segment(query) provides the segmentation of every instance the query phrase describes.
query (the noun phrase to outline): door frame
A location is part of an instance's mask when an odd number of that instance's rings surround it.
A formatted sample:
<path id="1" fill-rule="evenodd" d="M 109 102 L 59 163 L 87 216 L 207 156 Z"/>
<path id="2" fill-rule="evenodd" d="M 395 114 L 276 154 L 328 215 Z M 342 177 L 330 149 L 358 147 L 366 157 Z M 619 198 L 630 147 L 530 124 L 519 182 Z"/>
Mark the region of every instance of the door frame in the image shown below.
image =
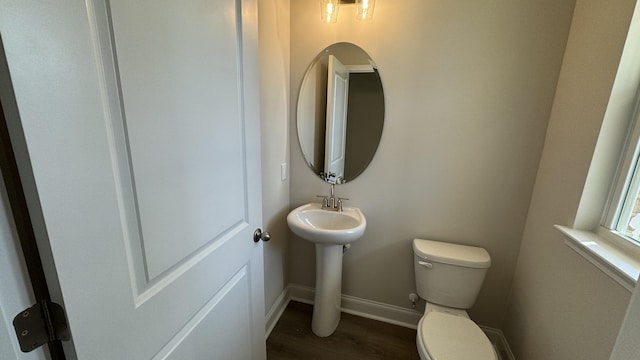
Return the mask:
<path id="1" fill-rule="evenodd" d="M 0 38 L 0 75 L 7 81 L 6 85 L 9 89 L 8 94 L 10 98 L 3 101 L 0 97 L 0 168 L 7 192 L 10 208 L 26 266 L 29 280 L 36 301 L 40 302 L 44 301 L 48 302 L 52 301 L 47 281 L 30 214 L 28 208 L 25 194 L 18 168 L 18 164 L 10 136 L 5 110 L 15 105 L 15 99 L 3 46 Z M 55 340 L 47 344 L 51 360 L 66 360 L 61 341 Z M 18 114 L 17 108 L 13 108 L 12 114 Z"/>

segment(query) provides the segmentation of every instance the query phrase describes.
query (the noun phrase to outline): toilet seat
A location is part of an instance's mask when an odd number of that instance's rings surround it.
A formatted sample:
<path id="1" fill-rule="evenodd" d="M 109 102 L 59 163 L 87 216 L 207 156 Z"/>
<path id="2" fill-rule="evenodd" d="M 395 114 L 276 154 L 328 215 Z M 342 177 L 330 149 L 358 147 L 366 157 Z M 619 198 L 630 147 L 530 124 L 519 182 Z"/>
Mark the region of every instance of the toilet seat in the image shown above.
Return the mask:
<path id="1" fill-rule="evenodd" d="M 433 311 L 422 317 L 418 326 L 417 337 L 417 344 L 418 350 L 422 359 L 431 360 L 463 360 L 467 359 L 484 360 L 496 360 L 497 356 L 491 343 L 482 330 L 470 319 L 463 317 L 440 312 Z"/>

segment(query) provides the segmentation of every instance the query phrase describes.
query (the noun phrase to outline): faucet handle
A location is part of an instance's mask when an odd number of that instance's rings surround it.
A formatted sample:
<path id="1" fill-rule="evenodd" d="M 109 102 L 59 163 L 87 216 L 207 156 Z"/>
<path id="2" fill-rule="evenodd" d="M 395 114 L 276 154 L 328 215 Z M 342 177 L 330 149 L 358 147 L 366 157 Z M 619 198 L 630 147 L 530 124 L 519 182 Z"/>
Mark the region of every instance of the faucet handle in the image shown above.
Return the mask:
<path id="1" fill-rule="evenodd" d="M 345 198 L 339 197 L 337 199 L 336 207 L 337 207 L 339 212 L 342 212 L 343 210 L 343 200 L 349 200 L 349 198 Z"/>
<path id="2" fill-rule="evenodd" d="M 327 196 L 323 195 L 316 195 L 316 197 L 324 199 L 323 200 L 322 207 L 323 209 L 328 207 L 328 200 Z"/>

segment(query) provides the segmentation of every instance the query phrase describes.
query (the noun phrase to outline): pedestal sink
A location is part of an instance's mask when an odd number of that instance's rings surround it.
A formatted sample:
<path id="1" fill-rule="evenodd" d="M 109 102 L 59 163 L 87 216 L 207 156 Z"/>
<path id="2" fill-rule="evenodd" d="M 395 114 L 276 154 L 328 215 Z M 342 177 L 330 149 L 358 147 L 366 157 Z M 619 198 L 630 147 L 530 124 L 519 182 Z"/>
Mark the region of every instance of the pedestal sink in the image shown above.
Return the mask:
<path id="1" fill-rule="evenodd" d="M 315 297 L 312 324 L 312 331 L 317 335 L 323 337 L 329 336 L 335 331 L 340 319 L 340 305 L 343 246 L 359 239 L 364 233 L 366 226 L 366 220 L 359 208 L 345 207 L 341 212 L 322 209 L 322 205 L 317 203 L 311 203 L 299 207 L 290 212 L 287 218 L 288 224 L 293 233 L 315 244 L 316 256 L 316 274 Z"/>

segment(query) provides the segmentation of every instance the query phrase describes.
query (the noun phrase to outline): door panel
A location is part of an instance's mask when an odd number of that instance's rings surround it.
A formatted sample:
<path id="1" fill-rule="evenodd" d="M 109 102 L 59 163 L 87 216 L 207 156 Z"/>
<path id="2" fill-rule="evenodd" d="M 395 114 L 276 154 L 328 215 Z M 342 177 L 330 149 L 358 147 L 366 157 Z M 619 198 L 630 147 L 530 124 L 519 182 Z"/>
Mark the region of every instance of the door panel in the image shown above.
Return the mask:
<path id="1" fill-rule="evenodd" d="M 181 360 L 186 359 L 195 360 L 199 359 L 206 360 L 210 359 L 213 353 L 218 359 L 251 359 L 251 348 L 236 339 L 246 339 L 251 333 L 251 329 L 248 328 L 250 312 L 249 304 L 246 300 L 250 294 L 246 268 L 242 268 L 230 281 L 227 285 L 216 294 L 174 337 L 153 359 L 170 359 Z M 242 299 L 246 301 L 238 301 L 234 299 Z M 222 328 L 220 324 L 226 324 Z"/>
<path id="2" fill-rule="evenodd" d="M 146 2 L 110 1 L 110 11 L 113 37 L 117 59 L 115 66 L 120 84 L 120 94 L 133 184 L 146 271 L 149 281 L 244 221 L 246 201 L 236 201 L 246 196 L 242 165 L 244 157 L 241 120 L 241 100 L 237 85 L 242 81 L 238 58 L 240 41 L 235 24 L 240 22 L 233 0 L 220 1 L 166 2 L 150 6 Z M 218 24 L 215 32 L 210 31 L 211 24 Z"/>
<path id="3" fill-rule="evenodd" d="M 262 281 L 262 245 L 252 242 L 252 232 L 261 222 L 257 64 L 257 17 L 255 0 L 232 0 L 161 2 L 120 0 L 52 3 L 1 0 L 0 24 L 20 114 L 12 130 L 12 141 L 23 144 L 31 163 L 21 163 L 20 172 L 35 181 L 24 188 L 31 193 L 30 211 L 45 227 L 38 241 L 50 247 L 60 289 L 70 324 L 75 352 L 80 359 L 130 359 L 171 358 L 215 359 L 264 358 L 264 311 Z"/>

